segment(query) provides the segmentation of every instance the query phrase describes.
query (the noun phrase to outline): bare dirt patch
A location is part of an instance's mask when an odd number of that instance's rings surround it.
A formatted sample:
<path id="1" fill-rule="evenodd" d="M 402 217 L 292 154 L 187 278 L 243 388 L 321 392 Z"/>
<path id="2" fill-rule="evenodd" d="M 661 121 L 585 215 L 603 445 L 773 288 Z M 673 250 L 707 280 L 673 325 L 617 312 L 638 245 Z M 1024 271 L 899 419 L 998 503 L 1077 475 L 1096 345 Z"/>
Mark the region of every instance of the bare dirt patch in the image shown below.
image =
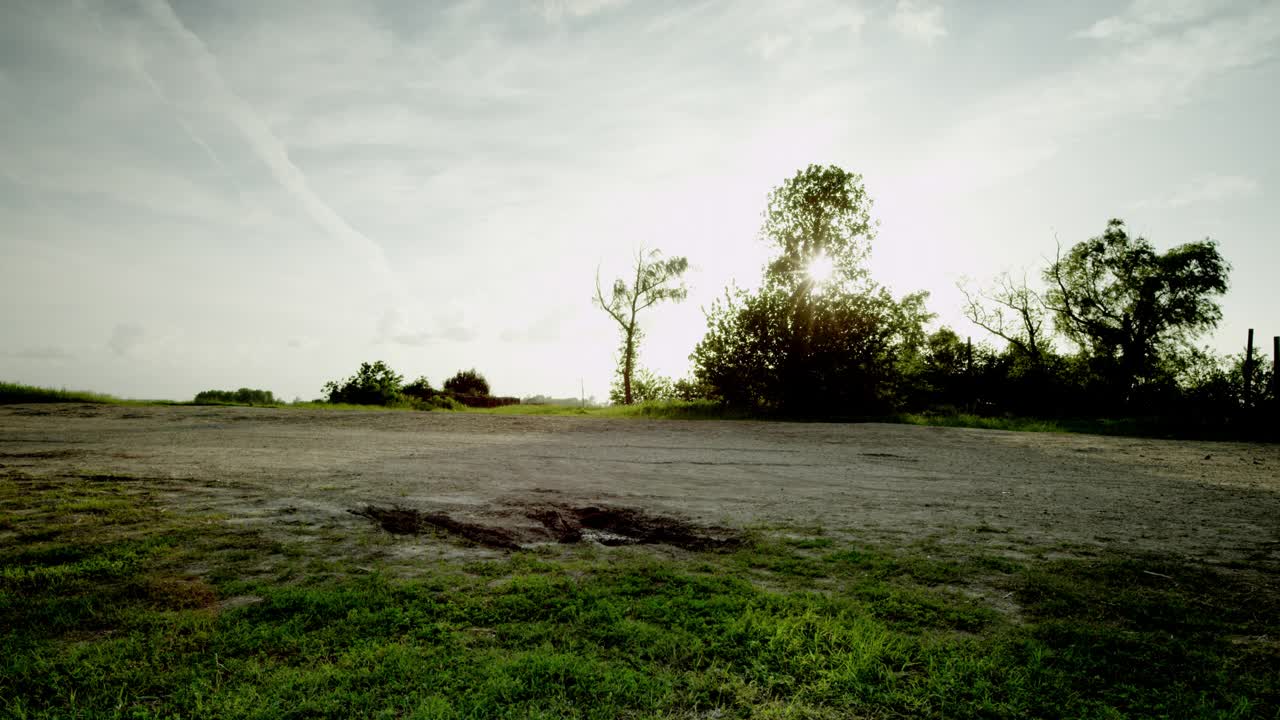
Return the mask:
<path id="1" fill-rule="evenodd" d="M 688 550 L 704 550 L 732 547 L 741 544 L 741 533 L 729 528 L 700 526 L 678 518 L 653 514 L 633 508 L 541 504 L 480 509 L 481 520 L 459 520 L 445 513 L 427 512 L 400 506 L 384 507 L 370 506 L 349 510 L 353 514 L 374 520 L 387 532 L 402 535 L 417 535 L 434 529 L 486 547 L 515 550 L 546 543 L 573 544 L 586 541 L 608 546 L 666 544 Z M 520 518 L 534 523 L 519 522 Z"/>
<path id="2" fill-rule="evenodd" d="M 620 535 L 671 544 L 683 543 L 677 528 L 635 529 L 648 517 L 681 519 L 701 534 L 721 537 L 707 527 L 771 527 L 899 545 L 928 541 L 1012 555 L 1083 556 L 1107 552 L 1171 555 L 1227 567 L 1280 568 L 1280 446 L 1230 442 L 1194 442 L 869 424 L 673 421 L 393 412 L 339 412 L 225 407 L 122 407 L 70 405 L 0 407 L 0 482 L 98 476 L 124 480 L 176 510 L 203 513 L 286 540 L 319 533 L 370 542 L 380 552 L 404 554 L 407 564 L 424 552 L 451 556 L 494 552 L 492 543 L 465 547 L 446 538 L 462 534 L 445 523 L 473 524 L 504 530 L 516 545 L 574 535 L 599 543 L 627 522 Z M 438 517 L 437 531 L 398 541 L 349 509 L 407 507 Z M 580 514 L 592 507 L 644 513 L 644 517 Z"/>

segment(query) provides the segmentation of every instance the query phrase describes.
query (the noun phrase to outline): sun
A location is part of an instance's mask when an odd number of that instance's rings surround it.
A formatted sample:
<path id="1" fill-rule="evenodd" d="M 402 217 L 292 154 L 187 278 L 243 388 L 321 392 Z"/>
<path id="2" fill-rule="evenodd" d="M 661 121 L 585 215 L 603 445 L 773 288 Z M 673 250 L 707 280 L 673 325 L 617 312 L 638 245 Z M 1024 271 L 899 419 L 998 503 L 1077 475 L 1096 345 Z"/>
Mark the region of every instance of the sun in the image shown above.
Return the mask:
<path id="1" fill-rule="evenodd" d="M 833 260 L 829 256 L 824 253 L 819 253 L 811 259 L 805 268 L 805 273 L 809 280 L 815 285 L 822 285 L 831 280 L 835 269 Z"/>

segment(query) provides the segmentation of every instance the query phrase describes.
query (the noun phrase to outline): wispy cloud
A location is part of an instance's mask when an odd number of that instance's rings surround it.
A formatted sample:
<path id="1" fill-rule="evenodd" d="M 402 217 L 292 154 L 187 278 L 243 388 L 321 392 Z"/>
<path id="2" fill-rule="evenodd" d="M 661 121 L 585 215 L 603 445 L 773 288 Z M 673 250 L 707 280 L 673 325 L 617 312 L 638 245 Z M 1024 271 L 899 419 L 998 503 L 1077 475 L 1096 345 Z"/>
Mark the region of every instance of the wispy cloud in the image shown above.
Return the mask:
<path id="1" fill-rule="evenodd" d="M 1100 19 L 1077 35 L 1081 37 L 1099 40 L 1115 40 L 1131 42 L 1147 38 L 1164 28 L 1197 22 L 1213 16 L 1233 6 L 1239 7 L 1239 3 L 1234 0 L 1134 0 L 1123 12 Z"/>
<path id="2" fill-rule="evenodd" d="M 1057 155 L 1063 143 L 1115 122 L 1132 117 L 1168 115 L 1198 97 L 1215 80 L 1232 71 L 1266 62 L 1280 54 L 1280 4 L 1270 3 L 1187 27 L 1170 26 L 1140 41 L 1113 46 L 1059 72 L 1014 86 L 1002 93 L 978 100 L 965 123 L 954 126 L 927 153 L 923 173 L 940 187 L 979 189 L 993 182 L 1019 175 Z"/>
<path id="3" fill-rule="evenodd" d="M 397 310 L 392 309 L 384 312 L 378 323 L 376 342 L 413 347 L 419 347 L 442 343 L 458 343 L 469 342 L 477 337 L 475 332 L 468 327 L 460 313 L 437 313 L 431 328 L 412 327 L 406 322 L 404 314 Z"/>
<path id="4" fill-rule="evenodd" d="M 72 359 L 73 355 L 63 348 L 56 346 L 39 346 L 24 348 L 6 353 L 10 357 L 22 360 L 45 362 L 59 362 Z"/>
<path id="5" fill-rule="evenodd" d="M 905 38 L 931 46 L 936 40 L 947 36 L 947 30 L 944 24 L 944 9 L 940 4 L 927 2 L 927 0 L 898 0 L 893 13 L 889 20 L 890 26 Z"/>
<path id="6" fill-rule="evenodd" d="M 581 18 L 624 5 L 628 0 L 539 0 L 538 7 L 544 18 L 551 21 L 555 21 L 567 18 Z"/>
<path id="7" fill-rule="evenodd" d="M 288 152 L 250 105 L 228 86 L 219 69 L 217 59 L 198 36 L 187 28 L 166 0 L 140 0 L 151 18 L 186 46 L 194 60 L 199 73 L 212 91 L 211 103 L 239 128 L 249 143 L 280 184 L 301 206 L 318 225 L 366 257 L 372 269 L 380 274 L 389 289 L 403 293 L 381 246 L 353 228 L 313 191 L 306 176 L 290 159 Z"/>
<path id="8" fill-rule="evenodd" d="M 1227 175 L 1211 174 L 1183 184 L 1166 194 L 1149 198 L 1136 203 L 1137 207 L 1172 209 L 1185 207 L 1216 204 L 1236 200 L 1253 198 L 1260 194 L 1261 187 L 1258 181 L 1252 178 L 1238 175 Z"/>

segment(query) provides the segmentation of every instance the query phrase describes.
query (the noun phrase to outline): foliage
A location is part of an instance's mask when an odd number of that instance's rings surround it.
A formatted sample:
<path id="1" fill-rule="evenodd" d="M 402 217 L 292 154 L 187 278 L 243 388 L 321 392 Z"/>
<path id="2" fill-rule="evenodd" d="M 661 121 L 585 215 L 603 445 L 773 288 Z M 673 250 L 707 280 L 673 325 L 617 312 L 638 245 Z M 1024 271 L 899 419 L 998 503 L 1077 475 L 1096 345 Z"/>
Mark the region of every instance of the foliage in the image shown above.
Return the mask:
<path id="1" fill-rule="evenodd" d="M 869 276 L 865 266 L 875 234 L 871 214 L 872 201 L 865 189 L 861 175 L 833 166 L 809 165 L 770 193 L 761 234 L 762 239 L 773 248 L 776 254 L 766 267 L 765 278 L 769 286 L 786 291 L 806 291 L 814 284 L 807 271 L 817 257 L 829 258 L 835 270 L 832 284 L 848 288 L 864 283 Z"/>
<path id="2" fill-rule="evenodd" d="M 488 396 L 490 392 L 490 386 L 484 376 L 473 368 L 468 370 L 461 370 L 444 382 L 444 389 L 450 392 L 465 395 Z"/>
<path id="3" fill-rule="evenodd" d="M 403 377 L 395 372 L 381 360 L 370 363 L 363 363 L 357 373 L 344 381 L 330 381 L 323 386 L 327 402 L 336 404 L 377 405 L 387 406 L 396 404 L 402 401 L 401 388 Z"/>
<path id="4" fill-rule="evenodd" d="M 621 387 L 621 402 L 628 405 L 635 401 L 633 385 L 638 356 L 639 343 L 643 336 L 637 317 L 640 312 L 658 303 L 666 301 L 679 302 L 685 299 L 688 293 L 681 278 L 688 268 L 688 258 L 674 257 L 664 260 L 660 251 L 655 249 L 647 252 L 641 247 L 635 258 L 634 276 L 630 284 L 620 278 L 615 280 L 608 300 L 604 295 L 597 270 L 596 291 L 592 301 L 618 324 L 621 336 L 617 374 Z"/>
<path id="5" fill-rule="evenodd" d="M 693 353 L 696 378 L 727 404 L 798 414 L 873 415 L 893 407 L 899 389 L 900 365 L 915 353 L 925 318 L 922 295 L 912 295 L 896 302 L 885 289 L 850 295 L 833 288 L 809 296 L 798 314 L 788 294 L 767 288 L 755 294 L 730 293 L 708 311 L 708 331 Z"/>
<path id="6" fill-rule="evenodd" d="M 772 191 L 761 234 L 777 254 L 766 266 L 763 288 L 754 294 L 732 288 L 706 312 L 708 331 L 692 355 L 697 381 L 710 389 L 710 395 L 734 406 L 805 415 L 869 415 L 884 412 L 896 403 L 905 366 L 916 356 L 924 339 L 923 325 L 930 317 L 924 307 L 925 293 L 916 293 L 896 301 L 886 289 L 873 286 L 864 265 L 874 232 L 870 218 L 871 203 L 859 176 L 836 167 L 811 166 Z M 810 276 L 808 269 L 822 257 L 835 269 L 829 281 Z"/>
<path id="7" fill-rule="evenodd" d="M 241 388 L 234 391 L 209 390 L 198 393 L 192 401 L 197 404 L 227 404 L 250 405 L 274 405 L 278 402 L 271 391 L 246 388 Z"/>
<path id="8" fill-rule="evenodd" d="M 1142 398 L 1133 391 L 1141 386 L 1167 380 L 1156 372 L 1169 352 L 1204 331 L 1215 327 L 1222 315 L 1217 300 L 1226 290 L 1229 267 L 1211 240 L 1180 245 L 1160 255 L 1146 239 L 1129 236 L 1121 220 L 1111 220 L 1103 234 L 1074 245 L 1065 256 L 1060 255 L 1043 273 L 1049 288 L 1044 301 L 1053 312 L 1057 330 L 1088 352 L 1094 370 L 1110 388 L 1132 404 Z"/>
<path id="9" fill-rule="evenodd" d="M 664 376 L 659 376 L 644 368 L 634 369 L 631 389 L 632 397 L 632 403 L 626 402 L 625 386 L 621 377 L 616 377 L 610 388 L 610 401 L 615 404 L 627 404 L 657 401 L 669 401 L 677 398 L 675 385 L 671 379 Z"/>

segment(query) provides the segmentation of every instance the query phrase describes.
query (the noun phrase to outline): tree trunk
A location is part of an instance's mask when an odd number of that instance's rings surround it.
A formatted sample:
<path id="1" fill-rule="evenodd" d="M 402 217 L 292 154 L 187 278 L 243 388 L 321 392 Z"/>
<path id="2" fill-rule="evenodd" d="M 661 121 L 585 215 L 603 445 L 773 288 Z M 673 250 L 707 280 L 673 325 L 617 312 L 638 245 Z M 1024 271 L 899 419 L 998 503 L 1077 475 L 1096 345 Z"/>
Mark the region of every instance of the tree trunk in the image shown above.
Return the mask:
<path id="1" fill-rule="evenodd" d="M 635 355 L 634 346 L 634 327 L 629 329 L 627 333 L 624 354 L 624 370 L 623 375 L 624 397 L 624 405 L 633 405 L 632 377 L 634 366 L 634 359 Z"/>

